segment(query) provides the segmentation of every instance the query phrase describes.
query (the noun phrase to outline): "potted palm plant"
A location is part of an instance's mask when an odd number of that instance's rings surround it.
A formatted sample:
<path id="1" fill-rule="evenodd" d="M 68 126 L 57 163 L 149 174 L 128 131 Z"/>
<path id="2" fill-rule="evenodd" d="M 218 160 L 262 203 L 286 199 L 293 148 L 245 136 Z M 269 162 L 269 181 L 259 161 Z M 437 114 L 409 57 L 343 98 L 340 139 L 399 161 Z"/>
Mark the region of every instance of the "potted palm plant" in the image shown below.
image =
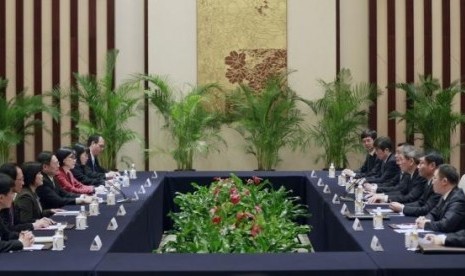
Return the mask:
<path id="1" fill-rule="evenodd" d="M 8 80 L 6 79 L 0 78 L 0 164 L 3 164 L 9 161 L 10 148 L 22 142 L 27 135 L 34 134 L 34 127 L 39 126 L 43 127 L 43 121 L 34 118 L 34 115 L 43 112 L 50 114 L 55 121 L 59 118 L 59 111 L 53 107 L 43 103 L 43 96 L 39 95 L 34 95 L 32 96 L 26 95 L 24 91 L 9 99 L 6 96 L 6 89 L 8 85 Z"/>
<path id="2" fill-rule="evenodd" d="M 193 170 L 193 165 L 194 157 L 198 154 L 202 154 L 206 155 L 213 150 L 219 150 L 218 145 L 225 142 L 219 134 L 224 117 L 220 112 L 216 111 L 208 107 L 213 105 L 213 97 L 211 97 L 214 91 L 220 90 L 219 85 L 213 83 L 195 86 L 183 96 L 172 89 L 167 80 L 159 76 L 151 75 L 139 75 L 136 79 L 148 82 L 151 88 L 146 92 L 148 98 L 153 105 L 163 117 L 165 122 L 164 129 L 168 130 L 172 138 L 174 146 L 169 153 L 177 163 L 177 170 Z"/>
<path id="3" fill-rule="evenodd" d="M 86 120 L 80 116 L 78 111 L 71 116 L 78 124 L 79 136 L 85 139 L 90 135 L 98 132 L 106 141 L 105 149 L 101 154 L 100 161 L 104 167 L 115 169 L 117 166 L 117 155 L 122 146 L 128 142 L 135 140 L 140 142 L 140 139 L 136 132 L 127 126 L 129 119 L 136 116 L 139 103 L 142 98 L 135 94 L 137 86 L 131 82 L 125 82 L 114 88 L 114 80 L 113 76 L 118 53 L 117 49 L 107 52 L 106 61 L 106 66 L 104 75 L 99 79 L 94 75 L 82 75 L 75 72 L 76 87 L 71 90 L 71 96 L 77 98 L 89 108 L 90 117 Z"/>
<path id="4" fill-rule="evenodd" d="M 285 147 L 289 147 L 294 150 L 305 145 L 306 138 L 303 126 L 303 114 L 297 107 L 297 103 L 300 99 L 296 94 L 287 84 L 287 74 L 273 75 L 268 78 L 264 87 L 261 91 L 256 91 L 250 87 L 245 85 L 240 85 L 236 90 L 232 92 L 228 98 L 229 111 L 232 118 L 232 127 L 242 135 L 246 142 L 246 152 L 255 156 L 258 170 L 272 170 L 281 161 L 279 157 L 279 151 Z"/>
<path id="5" fill-rule="evenodd" d="M 463 92 L 460 85 L 456 82 L 452 83 L 448 88 L 440 88 L 439 80 L 428 76 L 419 76 L 419 83 L 400 83 L 395 86 L 406 93 L 407 100 L 410 100 L 413 104 L 412 108 L 408 109 L 405 113 L 394 111 L 390 113 L 390 118 L 404 120 L 406 123 L 406 136 L 412 136 L 416 134 L 422 135 L 417 138 L 423 140 L 423 147 L 425 151 L 434 150 L 440 152 L 446 160 L 449 160 L 451 149 L 451 141 L 450 143 L 451 133 L 456 132 L 456 127 L 465 121 L 465 115 L 452 111 L 453 100 L 456 95 Z"/>
<path id="6" fill-rule="evenodd" d="M 316 163 L 322 158 L 327 169 L 332 162 L 336 168 L 345 168 L 348 164 L 347 154 L 353 152 L 361 150 L 361 146 L 359 140 L 359 134 L 362 127 L 366 126 L 368 115 L 367 109 L 377 97 L 378 93 L 376 86 L 366 83 L 352 84 L 352 79 L 350 70 L 346 69 L 342 69 L 338 74 L 335 80 L 329 83 L 322 80 L 318 80 L 325 92 L 323 97 L 317 100 L 313 101 L 302 99 L 311 109 L 318 118 L 316 124 L 310 127 L 309 134 L 315 145 L 323 148 L 324 152 L 317 156 Z"/>

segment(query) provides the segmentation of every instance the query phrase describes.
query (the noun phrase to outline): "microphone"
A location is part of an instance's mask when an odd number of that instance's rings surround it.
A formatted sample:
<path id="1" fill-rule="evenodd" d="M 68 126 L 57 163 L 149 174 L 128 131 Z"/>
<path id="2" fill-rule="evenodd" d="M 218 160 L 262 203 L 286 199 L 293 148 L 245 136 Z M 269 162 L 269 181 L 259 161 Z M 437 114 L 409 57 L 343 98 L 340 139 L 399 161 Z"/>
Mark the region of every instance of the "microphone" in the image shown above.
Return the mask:
<path id="1" fill-rule="evenodd" d="M 119 188 L 110 181 L 107 182 L 107 183 L 122 195 L 123 199 L 120 199 L 115 202 L 120 203 L 127 203 L 132 202 L 132 199 L 127 197 L 127 195 Z"/>

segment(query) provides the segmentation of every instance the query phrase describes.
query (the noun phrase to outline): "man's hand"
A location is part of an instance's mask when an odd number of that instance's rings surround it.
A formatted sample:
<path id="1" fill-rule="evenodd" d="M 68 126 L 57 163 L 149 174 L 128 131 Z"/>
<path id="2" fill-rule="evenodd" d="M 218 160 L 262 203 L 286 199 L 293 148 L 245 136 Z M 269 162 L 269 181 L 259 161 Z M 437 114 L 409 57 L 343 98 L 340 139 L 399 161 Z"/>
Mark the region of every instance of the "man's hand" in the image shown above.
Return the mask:
<path id="1" fill-rule="evenodd" d="M 23 245 L 23 247 L 31 247 L 34 242 L 34 235 L 29 231 L 22 231 L 19 235 L 19 239 L 18 239 Z"/>
<path id="2" fill-rule="evenodd" d="M 390 202 L 389 208 L 395 212 L 399 213 L 403 211 L 404 205 L 398 202 L 392 202 L 391 204 Z"/>
<path id="3" fill-rule="evenodd" d="M 417 228 L 422 229 L 424 229 L 425 223 L 430 222 L 430 220 L 425 218 L 424 216 L 421 216 L 417 218 L 415 222 L 417 226 Z"/>
<path id="4" fill-rule="evenodd" d="M 368 198 L 367 203 L 368 204 L 379 203 L 386 202 L 385 200 L 386 196 L 383 194 L 374 194 L 374 195 Z"/>

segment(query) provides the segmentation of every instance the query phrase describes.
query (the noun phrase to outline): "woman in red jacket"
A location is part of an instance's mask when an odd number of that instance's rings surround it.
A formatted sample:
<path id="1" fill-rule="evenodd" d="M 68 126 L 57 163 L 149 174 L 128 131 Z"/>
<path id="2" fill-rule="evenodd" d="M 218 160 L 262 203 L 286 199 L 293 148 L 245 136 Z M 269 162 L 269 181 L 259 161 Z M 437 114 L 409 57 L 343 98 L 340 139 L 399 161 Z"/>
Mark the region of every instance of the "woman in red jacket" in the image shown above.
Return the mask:
<path id="1" fill-rule="evenodd" d="M 73 175 L 71 171 L 76 165 L 76 156 L 74 150 L 68 147 L 59 148 L 55 154 L 60 164 L 60 168 L 55 178 L 61 187 L 65 190 L 69 192 L 80 194 L 87 194 L 89 195 L 94 193 L 94 187 L 92 186 L 85 185 L 78 181 Z"/>

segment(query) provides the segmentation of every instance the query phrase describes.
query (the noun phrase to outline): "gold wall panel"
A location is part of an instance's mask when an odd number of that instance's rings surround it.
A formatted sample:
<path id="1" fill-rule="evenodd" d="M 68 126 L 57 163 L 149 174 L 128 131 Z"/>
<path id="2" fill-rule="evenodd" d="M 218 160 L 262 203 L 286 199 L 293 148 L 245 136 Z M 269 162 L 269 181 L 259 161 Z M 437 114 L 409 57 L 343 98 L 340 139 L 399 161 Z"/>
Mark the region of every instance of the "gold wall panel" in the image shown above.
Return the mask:
<path id="1" fill-rule="evenodd" d="M 203 84 L 211 82 L 217 82 L 227 88 L 231 88 L 240 83 L 244 83 L 256 89 L 260 89 L 265 79 L 269 74 L 285 71 L 287 67 L 287 0 L 197 0 L 197 61 L 198 83 Z"/>

